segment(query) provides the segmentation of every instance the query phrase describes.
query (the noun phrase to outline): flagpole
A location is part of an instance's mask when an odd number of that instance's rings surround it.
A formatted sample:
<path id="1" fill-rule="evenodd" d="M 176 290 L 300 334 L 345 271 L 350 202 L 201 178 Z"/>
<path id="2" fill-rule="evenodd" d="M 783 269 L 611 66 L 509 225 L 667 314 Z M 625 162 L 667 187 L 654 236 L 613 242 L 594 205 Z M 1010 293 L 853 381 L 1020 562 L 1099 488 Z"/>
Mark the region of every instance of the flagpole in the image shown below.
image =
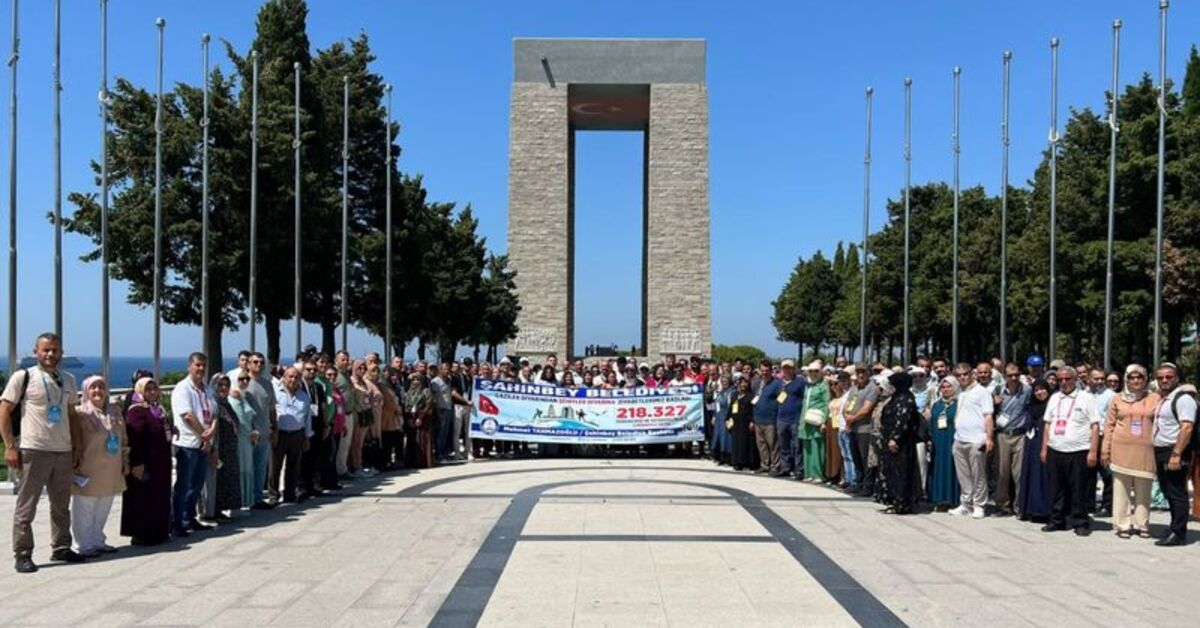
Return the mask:
<path id="1" fill-rule="evenodd" d="M 1008 230 L 1007 223 L 1008 213 L 1009 157 L 1010 140 L 1009 133 L 1010 75 L 1011 50 L 1006 50 L 1003 54 L 1002 119 L 1002 177 L 1001 200 L 1000 259 L 1000 328 L 999 339 L 1001 360 L 1006 364 L 1008 347 L 1007 334 L 1007 244 Z"/>
<path id="2" fill-rule="evenodd" d="M 297 359 L 301 352 L 302 334 L 302 262 L 301 243 L 301 142 L 300 97 L 301 65 L 298 61 L 293 64 L 294 72 L 294 138 L 293 143 L 294 161 L 294 285 L 295 334 L 294 355 Z"/>
<path id="3" fill-rule="evenodd" d="M 342 227 L 341 262 L 341 349 L 345 351 L 348 346 L 348 237 L 349 221 L 348 198 L 349 140 L 349 76 L 343 76 L 343 147 L 342 156 L 343 160 L 342 183 Z"/>
<path id="4" fill-rule="evenodd" d="M 868 86 L 866 90 L 866 144 L 864 162 L 864 188 L 861 286 L 860 307 L 860 361 L 866 362 L 867 351 L 866 328 L 867 294 L 868 243 L 869 235 L 871 143 L 872 131 L 872 110 L 873 88 Z"/>
<path id="5" fill-rule="evenodd" d="M 161 335 L 161 297 L 162 275 L 162 198 L 161 193 L 162 181 L 163 81 L 164 33 L 166 22 L 164 18 L 159 17 L 155 20 L 158 33 L 157 44 L 157 87 L 155 121 L 155 145 L 154 240 L 153 301 L 154 312 L 152 368 L 156 380 L 160 377 Z"/>
<path id="6" fill-rule="evenodd" d="M 1110 128 L 1110 160 L 1108 194 L 1108 206 L 1105 307 L 1103 351 L 1103 369 L 1111 369 L 1111 333 L 1113 293 L 1113 261 L 1116 191 L 1117 144 L 1119 131 L 1118 120 L 1118 91 L 1121 19 L 1116 19 L 1112 25 L 1112 62 L 1111 107 L 1108 121 Z"/>
<path id="7" fill-rule="evenodd" d="M 107 81 L 107 0 L 100 0 L 101 24 L 101 87 L 99 96 L 102 120 L 101 183 L 101 340 L 101 375 L 107 382 L 110 372 L 109 267 L 108 226 L 108 205 L 109 201 L 108 178 L 108 148 L 107 139 L 109 99 Z"/>
<path id="8" fill-rule="evenodd" d="M 202 35 L 203 99 L 203 110 L 201 122 L 202 134 L 202 191 L 201 210 L 202 214 L 201 271 L 201 306 L 202 350 L 209 356 L 212 352 L 212 340 L 209 329 L 210 311 L 209 276 L 209 184 L 208 180 L 209 168 L 209 52 L 210 36 L 206 33 Z M 213 367 L 219 368 L 220 364 Z"/>
<path id="9" fill-rule="evenodd" d="M 1160 0 L 1159 75 L 1159 88 L 1160 92 L 1158 106 L 1159 114 L 1157 175 L 1157 185 L 1155 294 L 1153 352 L 1153 362 L 1156 368 L 1160 363 L 1161 353 L 1162 304 L 1162 284 L 1164 212 L 1165 136 L 1166 116 L 1166 65 L 1168 0 Z"/>
<path id="10" fill-rule="evenodd" d="M 1047 360 L 1054 361 L 1056 352 L 1056 210 L 1057 160 L 1057 146 L 1060 139 L 1057 130 L 1058 52 L 1060 40 L 1056 37 L 1051 39 L 1051 127 L 1049 137 L 1050 159 L 1050 179 L 1049 232 L 1050 236 L 1049 265 L 1049 344 L 1047 354 Z"/>
<path id="11" fill-rule="evenodd" d="M 952 308 L 952 363 L 957 364 L 959 360 L 959 258 L 959 214 L 960 192 L 960 85 L 961 69 L 958 65 L 953 68 L 954 92 L 953 115 L 954 128 L 953 132 L 954 184 L 953 215 L 953 285 Z"/>
<path id="12" fill-rule="evenodd" d="M 256 305 L 257 287 L 257 210 L 258 108 L 258 55 L 256 50 L 251 50 L 250 55 L 252 63 L 252 100 L 251 125 L 250 220 L 250 244 L 249 263 L 250 267 L 249 286 L 249 306 L 250 314 L 249 347 L 252 352 L 256 351 L 256 321 L 257 309 Z"/>
<path id="13" fill-rule="evenodd" d="M 904 206 L 904 256 L 903 319 L 903 346 L 901 354 L 901 360 L 904 365 L 908 365 L 910 337 L 910 306 L 909 302 L 910 286 L 910 229 L 911 207 L 911 92 L 912 78 L 905 78 L 905 120 L 904 143 L 905 175 Z"/>
<path id="14" fill-rule="evenodd" d="M 18 0 L 12 0 L 12 50 L 8 65 L 11 69 L 10 114 L 9 196 L 8 307 L 8 371 L 10 378 L 18 367 L 16 338 L 17 302 L 17 152 L 17 65 L 19 58 L 19 34 L 18 23 L 19 4 Z"/>
<path id="15" fill-rule="evenodd" d="M 53 110 L 54 142 L 54 300 L 54 329 L 61 342 L 64 336 L 63 325 L 62 256 L 62 181 L 61 96 L 62 89 L 61 72 L 61 0 L 55 0 L 54 11 Z"/>
<path id="16" fill-rule="evenodd" d="M 385 134 L 386 142 L 386 207 L 385 211 L 386 221 L 386 228 L 385 297 L 386 302 L 385 313 L 385 354 L 388 365 L 390 362 L 392 349 L 393 331 L 392 309 L 393 301 L 392 291 L 393 253 L 392 200 L 392 140 L 391 136 L 392 114 L 392 87 L 389 83 L 385 88 L 387 93 L 386 126 Z"/>

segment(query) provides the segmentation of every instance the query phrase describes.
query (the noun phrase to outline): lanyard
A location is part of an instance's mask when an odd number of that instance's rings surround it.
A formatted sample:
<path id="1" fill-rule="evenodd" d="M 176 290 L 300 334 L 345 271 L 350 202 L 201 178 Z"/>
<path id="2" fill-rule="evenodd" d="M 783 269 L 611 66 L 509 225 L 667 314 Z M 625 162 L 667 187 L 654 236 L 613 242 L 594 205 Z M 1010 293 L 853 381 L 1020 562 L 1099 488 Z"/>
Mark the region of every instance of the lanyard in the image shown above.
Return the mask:
<path id="1" fill-rule="evenodd" d="M 1062 398 L 1056 405 L 1056 419 L 1067 421 L 1070 419 L 1077 397 L 1068 397 L 1071 401 L 1071 402 L 1065 417 L 1061 417 L 1061 411 Z"/>
<path id="2" fill-rule="evenodd" d="M 46 397 L 48 403 L 50 400 L 50 390 L 49 383 L 43 370 L 41 372 L 41 376 Z M 57 386 L 59 390 L 58 395 L 58 402 L 50 405 L 61 407 L 65 398 L 65 392 L 61 386 Z"/>
<path id="3" fill-rule="evenodd" d="M 199 402 L 204 422 L 208 424 L 211 420 L 211 410 L 206 391 L 196 387 L 193 382 L 192 387 L 192 391 L 196 396 Z"/>

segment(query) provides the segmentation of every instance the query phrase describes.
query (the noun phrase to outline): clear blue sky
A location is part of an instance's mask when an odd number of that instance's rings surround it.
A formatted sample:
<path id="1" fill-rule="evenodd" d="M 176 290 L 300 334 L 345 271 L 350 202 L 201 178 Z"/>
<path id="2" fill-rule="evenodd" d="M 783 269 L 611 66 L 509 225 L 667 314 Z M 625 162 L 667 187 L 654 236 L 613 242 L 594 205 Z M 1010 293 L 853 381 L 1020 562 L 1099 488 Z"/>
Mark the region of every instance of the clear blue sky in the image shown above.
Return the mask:
<path id="1" fill-rule="evenodd" d="M 1157 0 L 1024 0 L 1000 3 L 934 2 L 632 2 L 408 2 L 312 0 L 309 37 L 319 49 L 364 29 L 371 35 L 377 71 L 396 85 L 394 111 L 402 126 L 403 170 L 423 173 L 433 198 L 473 204 L 492 250 L 505 250 L 509 86 L 513 37 L 698 37 L 708 39 L 714 340 L 723 343 L 753 343 L 779 355 L 795 349 L 777 341 L 769 322 L 771 302 L 798 257 L 861 236 L 863 89 L 876 87 L 872 223 L 880 224 L 885 200 L 902 187 L 903 77 L 914 77 L 913 182 L 950 178 L 951 67 L 963 66 L 962 170 L 964 187 L 980 183 L 998 190 L 1001 51 L 1013 49 L 1012 168 L 1014 184 L 1028 179 L 1046 140 L 1049 121 L 1049 37 L 1061 37 L 1061 121 L 1070 107 L 1101 107 L 1109 81 L 1111 19 L 1123 18 L 1123 82 L 1157 68 Z M 588 134 L 579 141 L 577 343 L 633 343 L 639 335 L 640 139 L 634 134 Z M 51 116 L 52 2 L 26 0 L 21 7 L 19 194 L 19 348 L 52 323 L 52 228 L 43 218 L 52 207 Z M 110 72 L 148 87 L 154 82 L 155 16 L 167 18 L 166 78 L 170 81 L 199 82 L 201 32 L 246 48 L 252 38 L 256 3 L 245 0 L 176 1 L 114 0 L 110 4 Z M 97 2 L 69 1 L 64 23 L 64 192 L 95 190 L 86 167 L 99 153 L 99 35 Z M 99 353 L 99 267 L 77 261 L 91 245 L 78 236 L 66 235 L 66 350 L 79 356 Z M 125 304 L 125 286 L 113 283 L 113 355 L 149 355 L 151 313 Z M 1187 50 L 1200 30 L 1200 8 L 1178 0 L 1171 9 L 1169 75 L 1181 81 Z M 199 328 L 169 327 L 164 330 L 164 354 L 181 355 L 198 346 Z M 350 338 L 355 353 L 375 348 L 375 341 L 357 330 Z M 225 336 L 227 353 L 245 343 L 245 330 Z M 0 39 L 9 47 L 9 8 L 4 5 Z M 7 201 L 0 235 L 7 244 Z M 8 149 L 0 157 L 0 172 L 7 173 Z M 320 340 L 316 328 L 306 331 L 306 341 Z M 285 347 L 293 329 L 284 325 Z"/>

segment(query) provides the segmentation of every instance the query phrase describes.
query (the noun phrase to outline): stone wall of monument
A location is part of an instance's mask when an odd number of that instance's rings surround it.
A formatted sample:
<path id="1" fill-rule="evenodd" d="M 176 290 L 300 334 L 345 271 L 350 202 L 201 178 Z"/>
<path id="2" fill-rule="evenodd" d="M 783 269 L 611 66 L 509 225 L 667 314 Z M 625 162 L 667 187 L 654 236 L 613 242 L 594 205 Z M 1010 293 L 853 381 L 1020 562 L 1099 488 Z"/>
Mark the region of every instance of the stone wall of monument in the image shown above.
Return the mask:
<path id="1" fill-rule="evenodd" d="M 708 130 L 708 104 L 706 87 L 702 84 L 653 84 L 651 88 L 648 163 L 647 255 L 652 272 L 647 275 L 647 354 L 653 358 L 664 353 L 707 354 L 711 351 L 711 289 Z"/>
<path id="2" fill-rule="evenodd" d="M 573 237 L 569 230 L 569 155 L 567 85 L 561 84 L 555 87 L 542 83 L 514 83 L 511 90 L 508 237 L 510 268 L 519 269 L 515 281 L 521 309 L 518 317 L 519 335 L 506 348 L 507 353 L 526 354 L 556 353 L 560 356 L 568 355 L 567 339 L 571 322 L 569 304 L 573 281 L 570 251 Z"/>

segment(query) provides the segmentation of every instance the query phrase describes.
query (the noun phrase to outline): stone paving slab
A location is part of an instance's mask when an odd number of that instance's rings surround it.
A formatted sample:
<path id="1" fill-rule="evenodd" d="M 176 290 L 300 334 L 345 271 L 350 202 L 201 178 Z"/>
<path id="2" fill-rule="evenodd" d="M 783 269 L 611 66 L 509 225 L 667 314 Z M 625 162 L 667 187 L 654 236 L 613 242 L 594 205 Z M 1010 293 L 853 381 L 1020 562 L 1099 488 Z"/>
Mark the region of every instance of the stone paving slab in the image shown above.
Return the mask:
<path id="1" fill-rule="evenodd" d="M 509 556 L 497 557 L 494 583 L 471 582 L 487 602 L 475 619 L 485 626 L 566 626 L 851 625 L 857 622 L 840 600 L 870 595 L 907 625 L 1086 626 L 1195 625 L 1200 603 L 1195 591 L 1200 544 L 1182 548 L 1155 548 L 1150 540 L 1116 538 L 1101 519 L 1092 537 L 1041 533 L 1036 525 L 996 517 L 981 521 L 933 514 L 898 517 L 881 515 L 875 503 L 850 498 L 824 487 L 731 472 L 696 460 L 563 459 L 480 462 L 360 482 L 340 497 L 241 516 L 231 524 L 160 548 L 131 548 L 118 534 L 120 503 L 114 505 L 107 532 L 120 553 L 81 565 L 47 565 L 49 529 L 45 499 L 34 526 L 40 573 L 23 576 L 0 564 L 0 625 L 7 626 L 423 626 L 434 622 L 493 529 L 521 491 L 540 485 L 579 482 L 548 490 L 532 507 Z M 840 568 L 848 581 L 809 572 L 725 489 L 754 496 Z M 0 496 L 0 523 L 12 521 L 13 496 Z M 861 593 L 837 598 L 841 581 L 861 584 Z M 0 554 L 11 554 L 10 534 L 0 534 Z M 1166 513 L 1154 512 L 1151 524 L 1161 530 Z"/>

